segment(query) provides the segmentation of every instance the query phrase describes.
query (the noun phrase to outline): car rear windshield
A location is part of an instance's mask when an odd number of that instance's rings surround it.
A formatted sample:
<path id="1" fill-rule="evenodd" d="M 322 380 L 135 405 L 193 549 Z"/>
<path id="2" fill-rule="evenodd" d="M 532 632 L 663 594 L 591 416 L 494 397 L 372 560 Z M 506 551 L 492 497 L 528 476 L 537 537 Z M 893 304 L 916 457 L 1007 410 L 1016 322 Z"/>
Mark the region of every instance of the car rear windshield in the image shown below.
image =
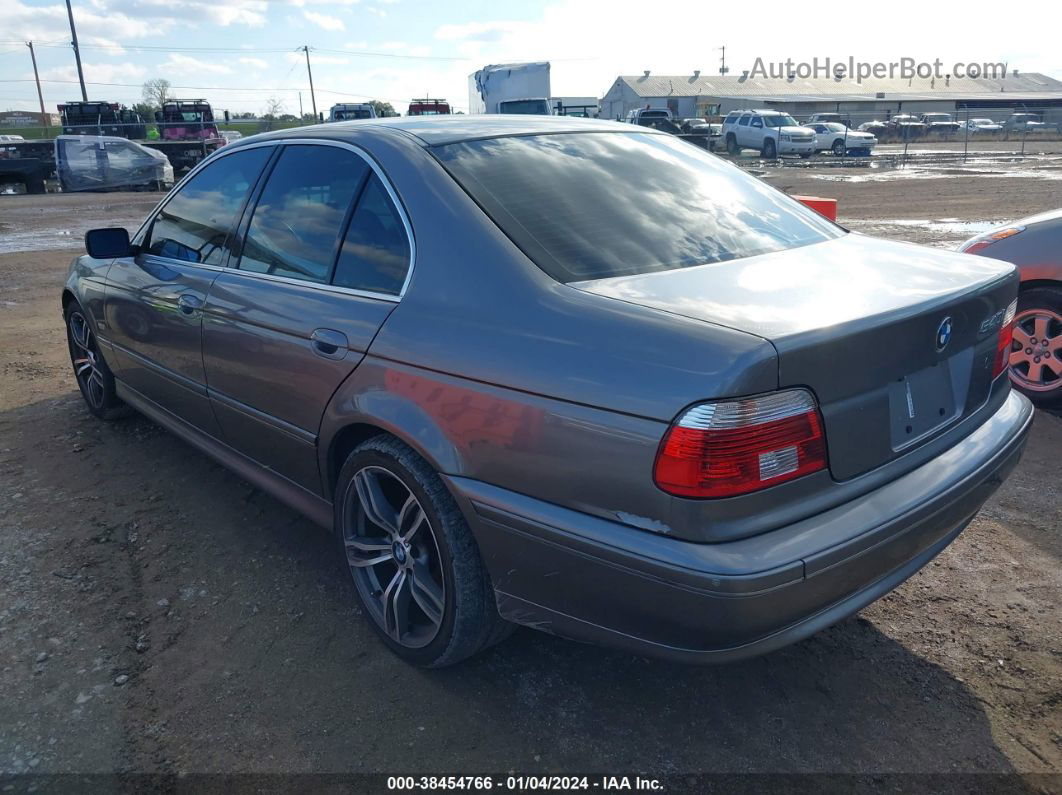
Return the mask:
<path id="1" fill-rule="evenodd" d="M 520 136 L 462 142 L 436 147 L 432 150 L 453 176 L 530 259 L 557 281 L 568 282 L 647 273 L 725 261 L 816 243 L 843 235 L 844 230 L 775 189 L 701 149 L 678 138 L 663 134 L 610 132 Z"/>

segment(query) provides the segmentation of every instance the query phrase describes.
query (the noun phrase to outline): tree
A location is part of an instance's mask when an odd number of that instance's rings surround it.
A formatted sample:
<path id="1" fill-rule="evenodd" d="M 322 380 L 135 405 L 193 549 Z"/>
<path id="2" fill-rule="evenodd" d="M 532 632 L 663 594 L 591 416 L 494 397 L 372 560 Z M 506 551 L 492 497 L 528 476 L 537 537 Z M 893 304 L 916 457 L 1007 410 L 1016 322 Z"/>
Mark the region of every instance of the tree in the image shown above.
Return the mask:
<path id="1" fill-rule="evenodd" d="M 390 103 L 377 100 L 370 100 L 367 104 L 371 105 L 374 109 L 377 116 L 382 117 L 397 116 L 398 114 Z"/>
<path id="2" fill-rule="evenodd" d="M 284 110 L 284 102 L 275 96 L 271 96 L 266 102 L 266 109 L 263 115 L 264 118 L 277 118 Z"/>
<path id="3" fill-rule="evenodd" d="M 157 109 L 152 104 L 144 102 L 134 104 L 133 110 L 141 116 L 141 118 L 148 122 L 154 122 L 154 111 Z"/>
<path id="4" fill-rule="evenodd" d="M 170 82 L 162 78 L 157 78 L 146 81 L 143 85 L 142 93 L 144 104 L 150 105 L 154 108 L 160 108 L 167 101 L 173 99 Z"/>

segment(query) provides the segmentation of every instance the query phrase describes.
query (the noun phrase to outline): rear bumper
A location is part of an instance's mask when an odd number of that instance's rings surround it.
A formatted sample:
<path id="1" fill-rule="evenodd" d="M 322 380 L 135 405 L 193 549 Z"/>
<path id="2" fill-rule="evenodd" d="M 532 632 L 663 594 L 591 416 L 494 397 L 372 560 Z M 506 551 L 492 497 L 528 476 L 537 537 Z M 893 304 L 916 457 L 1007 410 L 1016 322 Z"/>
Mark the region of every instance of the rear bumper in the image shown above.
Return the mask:
<path id="1" fill-rule="evenodd" d="M 1020 459 L 1033 414 L 1031 403 L 1014 391 L 991 418 L 959 443 L 921 467 L 876 490 L 809 519 L 750 538 L 719 544 L 691 543 L 570 510 L 472 480 L 454 477 L 448 480 L 471 523 L 494 583 L 500 612 L 507 619 L 573 639 L 624 648 L 634 652 L 688 662 L 723 662 L 762 654 L 807 637 L 875 601 L 924 566 L 959 534 Z"/>

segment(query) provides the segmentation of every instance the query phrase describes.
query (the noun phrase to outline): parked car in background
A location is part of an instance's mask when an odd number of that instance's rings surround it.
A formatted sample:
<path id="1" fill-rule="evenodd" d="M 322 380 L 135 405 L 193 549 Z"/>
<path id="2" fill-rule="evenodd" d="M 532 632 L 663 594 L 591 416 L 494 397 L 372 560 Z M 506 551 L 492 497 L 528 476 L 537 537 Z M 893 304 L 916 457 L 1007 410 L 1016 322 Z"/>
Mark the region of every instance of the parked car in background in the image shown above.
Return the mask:
<path id="1" fill-rule="evenodd" d="M 426 667 L 452 664 L 504 638 L 514 621 L 567 637 L 690 662 L 734 660 L 770 651 L 813 634 L 881 597 L 924 566 L 959 534 L 1021 455 L 1032 417 L 1031 403 L 1010 388 L 1003 359 L 1019 277 L 1011 264 L 851 234 L 762 181 L 671 135 L 623 124 L 562 117 L 454 116 L 388 119 L 266 133 L 222 147 L 169 193 L 130 240 L 125 228 L 91 230 L 61 292 L 73 373 L 89 413 L 108 420 L 134 408 L 335 533 L 337 551 L 352 577 L 361 615 L 400 658 Z"/>
<path id="2" fill-rule="evenodd" d="M 853 130 L 840 123 L 832 122 L 828 123 L 817 123 L 808 125 L 815 133 L 815 151 L 832 151 L 835 156 L 843 156 L 850 152 L 865 155 L 870 155 L 872 150 L 877 143 L 877 138 L 872 134 Z"/>
<path id="3" fill-rule="evenodd" d="M 710 123 L 703 119 L 697 118 L 692 119 L 683 119 L 680 128 L 680 133 L 699 139 L 703 139 L 702 144 L 711 151 L 715 149 L 717 141 L 721 141 L 721 125 Z"/>
<path id="4" fill-rule="evenodd" d="M 789 114 L 771 110 L 753 110 L 749 111 L 733 111 L 723 120 L 722 131 L 727 150 L 732 155 L 738 155 L 743 148 L 757 149 L 764 158 L 772 159 L 781 155 L 796 154 L 803 158 L 811 157 L 815 151 L 815 133 L 813 129 L 799 125 Z"/>
<path id="5" fill-rule="evenodd" d="M 870 133 L 879 137 L 887 134 L 889 130 L 889 126 L 885 121 L 877 120 L 872 120 L 858 125 L 858 131 Z"/>
<path id="6" fill-rule="evenodd" d="M 846 127 L 853 127 L 851 120 L 835 112 L 826 112 L 822 113 L 815 113 L 808 117 L 804 124 L 810 127 L 816 124 L 836 123 L 841 124 Z"/>
<path id="7" fill-rule="evenodd" d="M 447 115 L 452 113 L 451 107 L 447 100 L 439 98 L 421 98 L 411 100 L 407 110 L 407 116 L 424 116 Z"/>
<path id="8" fill-rule="evenodd" d="M 925 124 L 917 117 L 909 114 L 898 114 L 891 117 L 887 122 L 889 134 L 907 140 L 924 135 L 926 128 Z"/>
<path id="9" fill-rule="evenodd" d="M 960 251 L 1010 262 L 1018 266 L 1021 280 L 1015 321 L 1013 342 L 1009 355 L 1009 367 L 1011 379 L 1015 386 L 1036 403 L 1043 405 L 1062 405 L 1062 208 L 1019 220 L 990 230 L 967 241 L 959 247 Z"/>
<path id="10" fill-rule="evenodd" d="M 1039 132 L 1048 128 L 1039 115 L 1032 113 L 1013 113 L 1004 123 L 1004 132 L 1007 134 L 1018 134 Z"/>
<path id="11" fill-rule="evenodd" d="M 328 118 L 329 122 L 366 119 L 372 119 L 377 117 L 376 111 L 374 106 L 368 103 L 338 103 L 331 107 Z"/>
<path id="12" fill-rule="evenodd" d="M 26 139 L 21 135 L 13 134 L 4 134 L 0 136 L 0 143 L 7 143 L 22 142 Z"/>
<path id="13" fill-rule="evenodd" d="M 222 130 L 220 134 L 227 144 L 243 138 L 243 134 L 241 132 L 233 130 Z"/>
<path id="14" fill-rule="evenodd" d="M 674 121 L 674 117 L 672 111 L 666 108 L 638 108 L 628 112 L 625 121 L 628 123 L 648 127 L 659 121 Z"/>
<path id="15" fill-rule="evenodd" d="M 925 127 L 925 131 L 931 135 L 943 136 L 953 134 L 959 129 L 959 125 L 949 113 L 936 112 L 922 114 L 920 120 Z"/>
<path id="16" fill-rule="evenodd" d="M 968 131 L 970 135 L 999 134 L 1003 129 L 1003 125 L 996 122 L 989 118 L 970 118 L 972 119 L 960 121 L 960 130 L 964 131 Z"/>

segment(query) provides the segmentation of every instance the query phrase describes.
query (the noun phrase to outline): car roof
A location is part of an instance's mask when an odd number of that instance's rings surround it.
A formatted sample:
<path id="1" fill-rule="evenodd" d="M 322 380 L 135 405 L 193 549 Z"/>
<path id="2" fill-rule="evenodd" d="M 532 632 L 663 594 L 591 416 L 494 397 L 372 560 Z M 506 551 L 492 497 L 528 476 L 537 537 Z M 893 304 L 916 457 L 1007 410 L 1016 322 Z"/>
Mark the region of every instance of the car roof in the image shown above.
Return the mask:
<path id="1" fill-rule="evenodd" d="M 521 135 L 550 134 L 573 132 L 615 132 L 632 133 L 631 125 L 606 120 L 564 116 L 541 116 L 510 114 L 494 114 L 435 116 L 393 117 L 345 121 L 279 130 L 241 139 L 240 144 L 250 141 L 275 140 L 312 137 L 339 140 L 376 134 L 383 136 L 402 134 L 414 137 L 427 146 L 442 145 L 468 140 Z M 637 132 L 648 134 L 663 134 L 648 128 L 639 128 Z"/>

